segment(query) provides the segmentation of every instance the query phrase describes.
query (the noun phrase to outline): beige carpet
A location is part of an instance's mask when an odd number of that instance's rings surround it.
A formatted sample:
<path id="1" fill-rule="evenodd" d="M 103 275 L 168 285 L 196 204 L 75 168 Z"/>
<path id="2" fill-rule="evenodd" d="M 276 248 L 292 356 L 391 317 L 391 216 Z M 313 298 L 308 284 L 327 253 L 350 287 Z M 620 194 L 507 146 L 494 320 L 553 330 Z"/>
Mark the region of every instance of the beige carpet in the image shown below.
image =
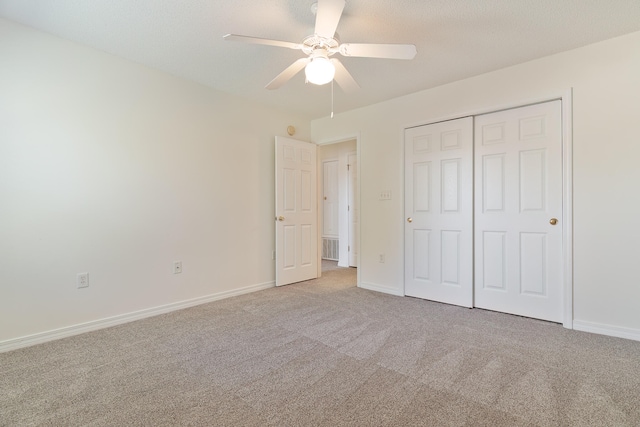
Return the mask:
<path id="1" fill-rule="evenodd" d="M 356 269 L 333 268 L 325 272 L 322 279 L 254 293 L 0 355 L 0 426 L 50 425 L 55 426 L 167 426 L 171 425 L 220 426 L 640 426 L 640 343 L 567 330 L 559 325 L 476 309 L 472 310 L 410 298 L 402 298 L 354 288 Z"/>

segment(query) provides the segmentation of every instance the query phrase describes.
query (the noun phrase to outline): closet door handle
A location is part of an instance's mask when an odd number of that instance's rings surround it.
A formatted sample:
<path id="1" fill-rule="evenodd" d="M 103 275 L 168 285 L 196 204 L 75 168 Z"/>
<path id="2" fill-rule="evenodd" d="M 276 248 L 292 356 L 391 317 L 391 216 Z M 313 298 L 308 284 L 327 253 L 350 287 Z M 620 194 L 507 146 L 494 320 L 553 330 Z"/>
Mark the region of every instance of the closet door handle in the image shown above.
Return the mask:
<path id="1" fill-rule="evenodd" d="M 407 218 L 407 222 L 412 223 L 413 220 L 412 217 L 408 217 L 410 218 Z"/>

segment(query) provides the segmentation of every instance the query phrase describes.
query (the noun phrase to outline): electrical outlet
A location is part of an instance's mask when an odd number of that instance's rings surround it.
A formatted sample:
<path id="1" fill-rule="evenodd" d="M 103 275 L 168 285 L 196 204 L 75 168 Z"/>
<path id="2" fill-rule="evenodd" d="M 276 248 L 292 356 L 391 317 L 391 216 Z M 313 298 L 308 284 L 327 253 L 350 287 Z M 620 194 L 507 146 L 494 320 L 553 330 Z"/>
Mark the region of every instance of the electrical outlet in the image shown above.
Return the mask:
<path id="1" fill-rule="evenodd" d="M 182 262 L 180 261 L 175 261 L 173 265 L 173 274 L 178 274 L 182 273 Z"/>
<path id="2" fill-rule="evenodd" d="M 86 273 L 78 273 L 77 276 L 77 288 L 85 288 L 89 286 L 89 274 L 85 272 Z"/>
<path id="3" fill-rule="evenodd" d="M 385 263 L 385 254 L 379 254 L 379 263 Z"/>

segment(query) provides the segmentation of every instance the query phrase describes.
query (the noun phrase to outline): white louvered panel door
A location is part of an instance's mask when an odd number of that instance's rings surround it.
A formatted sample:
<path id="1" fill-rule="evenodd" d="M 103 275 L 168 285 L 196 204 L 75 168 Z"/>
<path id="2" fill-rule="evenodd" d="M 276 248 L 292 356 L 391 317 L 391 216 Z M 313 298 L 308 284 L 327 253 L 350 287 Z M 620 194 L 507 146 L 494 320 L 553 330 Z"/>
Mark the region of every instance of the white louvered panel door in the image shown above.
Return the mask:
<path id="1" fill-rule="evenodd" d="M 275 195 L 276 217 L 276 286 L 312 279 L 317 277 L 317 220 L 316 145 L 310 143 L 283 137 L 276 137 L 276 159 L 275 163 L 276 187 Z"/>
<path id="2" fill-rule="evenodd" d="M 472 194 L 473 119 L 469 117 L 405 130 L 405 295 L 469 307 L 473 305 L 473 219 Z"/>
<path id="3" fill-rule="evenodd" d="M 476 307 L 558 322 L 563 321 L 562 296 L 562 148 L 561 100 L 477 116 L 475 124 L 475 303 Z"/>

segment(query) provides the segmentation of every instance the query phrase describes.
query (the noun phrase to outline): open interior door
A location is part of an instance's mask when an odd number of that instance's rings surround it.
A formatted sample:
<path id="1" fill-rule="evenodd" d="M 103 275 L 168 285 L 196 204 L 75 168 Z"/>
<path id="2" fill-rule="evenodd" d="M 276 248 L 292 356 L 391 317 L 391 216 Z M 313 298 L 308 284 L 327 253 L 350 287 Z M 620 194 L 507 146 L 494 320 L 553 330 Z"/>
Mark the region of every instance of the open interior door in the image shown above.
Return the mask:
<path id="1" fill-rule="evenodd" d="M 317 180 L 316 148 L 315 144 L 284 137 L 275 137 L 275 174 L 276 266 L 276 286 L 317 278 L 318 271 L 317 224 Z"/>

